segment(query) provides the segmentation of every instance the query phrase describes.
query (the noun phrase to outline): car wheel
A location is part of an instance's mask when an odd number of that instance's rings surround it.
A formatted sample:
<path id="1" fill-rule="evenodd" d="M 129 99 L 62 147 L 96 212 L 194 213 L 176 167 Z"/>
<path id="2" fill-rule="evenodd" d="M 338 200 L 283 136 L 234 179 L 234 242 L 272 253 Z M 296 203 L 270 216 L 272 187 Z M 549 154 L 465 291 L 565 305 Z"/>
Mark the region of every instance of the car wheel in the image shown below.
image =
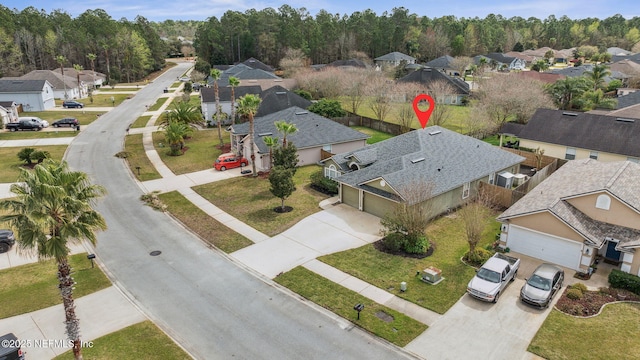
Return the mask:
<path id="1" fill-rule="evenodd" d="M 17 131 L 17 129 L 15 128 L 11 128 L 10 131 L 13 132 Z"/>
<path id="2" fill-rule="evenodd" d="M 241 166 L 247 166 L 247 163 L 245 162 L 241 162 Z"/>
<path id="3" fill-rule="evenodd" d="M 493 303 L 497 303 L 498 300 L 500 296 L 500 292 L 498 292 L 495 296 L 493 302 Z"/>
<path id="4" fill-rule="evenodd" d="M 516 279 L 517 273 L 518 271 L 516 270 L 513 276 L 510 280 L 510 281 L 514 281 Z"/>
<path id="5" fill-rule="evenodd" d="M 220 171 L 226 171 L 226 167 L 224 166 L 223 165 L 220 169 Z"/>
<path id="6" fill-rule="evenodd" d="M 4 253 L 8 251 L 10 247 L 8 244 L 4 243 L 0 243 L 0 253 Z"/>
<path id="7" fill-rule="evenodd" d="M 53 124 L 53 127 L 57 128 L 60 126 L 57 124 Z"/>

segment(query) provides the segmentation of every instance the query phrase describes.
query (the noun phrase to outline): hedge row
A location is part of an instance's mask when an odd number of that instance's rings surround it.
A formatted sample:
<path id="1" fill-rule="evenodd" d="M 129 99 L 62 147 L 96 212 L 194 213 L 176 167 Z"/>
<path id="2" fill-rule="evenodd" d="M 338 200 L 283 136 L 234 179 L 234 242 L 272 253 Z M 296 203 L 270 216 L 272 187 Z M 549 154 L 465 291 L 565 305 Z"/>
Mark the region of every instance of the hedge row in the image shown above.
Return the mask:
<path id="1" fill-rule="evenodd" d="M 627 273 L 621 271 L 616 269 L 613 269 L 609 276 L 608 280 L 612 287 L 617 288 L 628 290 L 636 294 L 640 295 L 640 277 Z"/>

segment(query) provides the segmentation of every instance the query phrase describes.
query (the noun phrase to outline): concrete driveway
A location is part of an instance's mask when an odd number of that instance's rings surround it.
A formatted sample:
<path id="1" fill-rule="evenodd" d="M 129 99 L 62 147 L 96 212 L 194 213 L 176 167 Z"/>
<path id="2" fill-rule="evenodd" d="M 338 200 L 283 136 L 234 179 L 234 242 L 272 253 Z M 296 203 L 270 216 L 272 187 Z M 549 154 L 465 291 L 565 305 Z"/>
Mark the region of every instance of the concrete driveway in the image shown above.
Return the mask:
<path id="1" fill-rule="evenodd" d="M 320 256 L 359 247 L 377 241 L 380 237 L 380 222 L 379 218 L 364 212 L 358 211 L 344 204 L 339 204 L 328 208 L 305 218 L 286 231 L 273 237 L 237 251 L 231 254 L 233 258 L 269 278 L 273 278 L 279 274 L 316 258 Z"/>

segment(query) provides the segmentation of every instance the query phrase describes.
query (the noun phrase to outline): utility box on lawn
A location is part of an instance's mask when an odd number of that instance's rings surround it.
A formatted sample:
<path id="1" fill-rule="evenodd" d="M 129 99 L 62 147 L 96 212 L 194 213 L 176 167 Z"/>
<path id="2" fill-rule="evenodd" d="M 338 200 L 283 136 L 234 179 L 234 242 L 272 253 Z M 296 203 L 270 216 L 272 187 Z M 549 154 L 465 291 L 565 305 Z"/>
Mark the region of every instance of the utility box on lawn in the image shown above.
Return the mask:
<path id="1" fill-rule="evenodd" d="M 436 284 L 443 280 L 442 276 L 441 275 L 441 270 L 431 266 L 425 269 L 424 269 L 421 276 L 423 281 L 424 281 L 431 284 Z"/>

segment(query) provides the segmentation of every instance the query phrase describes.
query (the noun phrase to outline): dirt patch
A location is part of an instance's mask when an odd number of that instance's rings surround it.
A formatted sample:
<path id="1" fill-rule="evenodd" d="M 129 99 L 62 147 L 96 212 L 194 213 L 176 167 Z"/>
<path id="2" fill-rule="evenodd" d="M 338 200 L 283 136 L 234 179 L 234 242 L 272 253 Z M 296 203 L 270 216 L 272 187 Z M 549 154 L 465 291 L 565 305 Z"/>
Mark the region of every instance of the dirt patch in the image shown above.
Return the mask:
<path id="1" fill-rule="evenodd" d="M 585 291 L 582 298 L 574 300 L 570 299 L 565 295 L 570 287 L 567 287 L 558 301 L 555 307 L 559 310 L 569 315 L 585 317 L 596 315 L 605 304 L 618 301 L 640 301 L 640 296 L 626 290 L 607 287 L 609 288 L 602 288 L 596 291 Z"/>
<path id="2" fill-rule="evenodd" d="M 383 311 L 377 311 L 375 314 L 376 317 L 387 323 L 393 322 L 394 321 L 394 317 L 391 315 Z"/>
<path id="3" fill-rule="evenodd" d="M 432 255 L 435 249 L 434 244 L 431 242 L 429 247 L 426 253 L 422 254 L 409 253 L 402 251 L 391 251 L 384 246 L 384 239 L 377 241 L 373 243 L 375 249 L 381 252 L 388 253 L 388 254 L 400 256 L 408 258 L 413 258 L 422 259 L 428 257 Z"/>
<path id="4" fill-rule="evenodd" d="M 287 213 L 292 211 L 293 209 L 293 207 L 289 206 L 285 206 L 283 207 L 279 206 L 273 209 L 276 213 Z"/>

